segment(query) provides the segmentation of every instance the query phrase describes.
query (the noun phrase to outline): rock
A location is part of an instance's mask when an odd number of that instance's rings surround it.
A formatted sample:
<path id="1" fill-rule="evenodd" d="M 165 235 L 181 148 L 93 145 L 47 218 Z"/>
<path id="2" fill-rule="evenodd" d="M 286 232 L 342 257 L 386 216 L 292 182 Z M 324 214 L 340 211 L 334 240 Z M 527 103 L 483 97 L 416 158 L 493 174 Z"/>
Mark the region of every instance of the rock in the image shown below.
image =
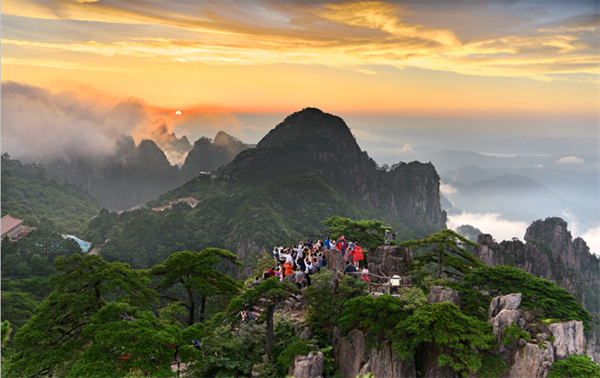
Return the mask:
<path id="1" fill-rule="evenodd" d="M 508 378 L 521 378 L 525 377 L 530 378 L 546 378 L 552 363 L 554 362 L 554 357 L 551 346 L 547 349 L 541 349 L 536 345 L 527 343 L 524 347 L 517 350 L 514 357 L 514 363 L 508 372 L 504 376 Z"/>
<path id="2" fill-rule="evenodd" d="M 362 364 L 365 351 L 365 335 L 360 331 L 356 330 L 352 330 L 347 337 L 341 337 L 334 346 L 335 358 L 341 372 L 345 378 L 355 378 L 359 372 Z"/>
<path id="3" fill-rule="evenodd" d="M 460 308 L 460 298 L 459 293 L 452 289 L 440 286 L 431 286 L 430 293 L 427 298 L 429 303 L 433 304 L 435 303 L 448 302 L 452 303 Z"/>
<path id="4" fill-rule="evenodd" d="M 552 344 L 554 355 L 556 360 L 560 360 L 564 359 L 571 354 L 584 354 L 584 344 L 585 344 L 583 323 L 580 321 L 573 320 L 565 322 L 552 324 L 549 325 L 550 332 L 556 340 Z"/>
<path id="5" fill-rule="evenodd" d="M 314 331 L 309 327 L 304 327 L 298 336 L 301 339 L 310 340 L 312 339 L 314 335 Z"/>
<path id="6" fill-rule="evenodd" d="M 360 377 L 364 377 L 367 373 L 371 373 L 374 377 L 398 377 L 409 378 L 416 377 L 415 363 L 413 359 L 407 360 L 401 360 L 393 350 L 390 341 L 383 341 L 379 347 L 380 348 L 372 348 L 368 357 L 368 361 L 362 368 L 360 371 Z"/>
<path id="7" fill-rule="evenodd" d="M 297 355 L 295 358 L 292 376 L 295 378 L 318 378 L 322 376 L 323 369 L 324 363 L 324 356 L 322 352 L 314 352 L 310 351 L 308 355 Z"/>
<path id="8" fill-rule="evenodd" d="M 519 338 L 518 344 L 519 348 L 523 348 L 527 343 L 526 340 L 521 338 L 520 340 Z"/>
<path id="9" fill-rule="evenodd" d="M 413 258 L 411 249 L 407 247 L 387 246 L 380 246 L 373 250 L 369 251 L 367 258 L 368 262 L 369 270 L 372 274 L 391 276 L 395 273 L 403 277 L 406 273 L 408 264 L 412 263 Z"/>
<path id="10" fill-rule="evenodd" d="M 507 295 L 496 297 L 492 299 L 489 310 L 488 314 L 488 318 L 494 317 L 504 309 L 509 310 L 515 310 L 519 309 L 521 301 L 522 293 L 515 293 Z"/>

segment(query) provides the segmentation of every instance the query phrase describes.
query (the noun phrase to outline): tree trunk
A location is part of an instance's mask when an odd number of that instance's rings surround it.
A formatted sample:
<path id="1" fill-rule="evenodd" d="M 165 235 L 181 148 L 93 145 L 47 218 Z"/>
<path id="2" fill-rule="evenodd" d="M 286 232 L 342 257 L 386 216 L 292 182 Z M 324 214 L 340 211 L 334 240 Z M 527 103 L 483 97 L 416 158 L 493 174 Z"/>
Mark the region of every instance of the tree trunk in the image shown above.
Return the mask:
<path id="1" fill-rule="evenodd" d="M 199 319 L 199 322 L 204 322 L 204 315 L 206 304 L 206 298 L 203 294 L 201 298 L 201 299 Z"/>
<path id="2" fill-rule="evenodd" d="M 195 302 L 193 294 L 193 291 L 191 287 L 188 287 L 187 290 L 189 298 L 189 304 L 188 322 L 188 326 L 192 326 L 194 322 Z"/>
<path id="3" fill-rule="evenodd" d="M 271 304 L 267 306 L 266 310 L 266 352 L 269 359 L 270 359 L 272 351 L 273 341 L 274 326 L 273 315 L 274 317 L 275 304 Z"/>

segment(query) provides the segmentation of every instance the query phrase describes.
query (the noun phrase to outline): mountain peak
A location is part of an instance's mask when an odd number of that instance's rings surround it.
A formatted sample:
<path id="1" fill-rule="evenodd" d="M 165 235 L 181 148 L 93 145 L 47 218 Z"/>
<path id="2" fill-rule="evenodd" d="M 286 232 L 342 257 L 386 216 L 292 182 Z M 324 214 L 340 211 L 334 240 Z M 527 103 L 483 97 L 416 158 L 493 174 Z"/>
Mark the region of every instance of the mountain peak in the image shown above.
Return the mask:
<path id="1" fill-rule="evenodd" d="M 279 124 L 273 129 L 258 143 L 257 148 L 265 148 L 288 143 L 306 143 L 312 139 L 317 138 L 324 138 L 340 140 L 343 143 L 356 144 L 349 128 L 340 117 L 326 113 L 316 108 L 305 108 L 302 110 L 294 113 L 288 116 Z"/>

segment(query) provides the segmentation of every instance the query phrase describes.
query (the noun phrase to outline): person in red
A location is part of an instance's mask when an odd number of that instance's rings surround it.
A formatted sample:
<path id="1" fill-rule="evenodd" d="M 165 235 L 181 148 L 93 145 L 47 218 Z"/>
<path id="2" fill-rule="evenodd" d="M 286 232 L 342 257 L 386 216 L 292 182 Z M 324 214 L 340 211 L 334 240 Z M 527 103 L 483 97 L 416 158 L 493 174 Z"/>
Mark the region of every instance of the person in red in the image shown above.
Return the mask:
<path id="1" fill-rule="evenodd" d="M 343 234 L 338 240 L 335 248 L 343 253 L 345 252 L 347 247 L 347 243 Z"/>
<path id="2" fill-rule="evenodd" d="M 364 260 L 363 251 L 361 247 L 357 242 L 354 247 L 352 253 L 352 259 L 354 264 L 356 268 L 359 268 L 359 262 L 363 260 Z"/>
<path id="3" fill-rule="evenodd" d="M 285 276 L 289 275 L 293 273 L 293 264 L 291 262 L 287 261 L 286 262 L 284 265 L 285 271 Z"/>

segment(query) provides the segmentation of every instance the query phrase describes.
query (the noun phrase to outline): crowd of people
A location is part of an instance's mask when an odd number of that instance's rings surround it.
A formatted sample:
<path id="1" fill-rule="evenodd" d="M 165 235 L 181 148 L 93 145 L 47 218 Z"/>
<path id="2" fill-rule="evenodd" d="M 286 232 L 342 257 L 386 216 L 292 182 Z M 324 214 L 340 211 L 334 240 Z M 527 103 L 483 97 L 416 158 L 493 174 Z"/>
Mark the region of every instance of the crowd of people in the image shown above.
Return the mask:
<path id="1" fill-rule="evenodd" d="M 323 241 L 321 240 L 313 240 L 301 241 L 297 246 L 283 247 L 275 247 L 273 250 L 274 266 L 263 271 L 262 276 L 256 276 L 253 285 L 256 286 L 260 285 L 261 281 L 274 276 L 279 278 L 281 283 L 284 277 L 295 273 L 295 284 L 300 288 L 311 285 L 311 275 L 318 273 L 327 263 L 326 259 L 329 251 L 333 249 L 342 253 L 346 262 L 346 267 L 343 273 L 348 274 L 356 273 L 359 267 L 360 262 L 364 260 L 363 250 L 358 242 L 348 242 L 343 234 L 339 239 L 333 240 L 329 237 Z M 364 279 L 368 281 L 368 271 L 365 267 L 361 272 Z"/>

